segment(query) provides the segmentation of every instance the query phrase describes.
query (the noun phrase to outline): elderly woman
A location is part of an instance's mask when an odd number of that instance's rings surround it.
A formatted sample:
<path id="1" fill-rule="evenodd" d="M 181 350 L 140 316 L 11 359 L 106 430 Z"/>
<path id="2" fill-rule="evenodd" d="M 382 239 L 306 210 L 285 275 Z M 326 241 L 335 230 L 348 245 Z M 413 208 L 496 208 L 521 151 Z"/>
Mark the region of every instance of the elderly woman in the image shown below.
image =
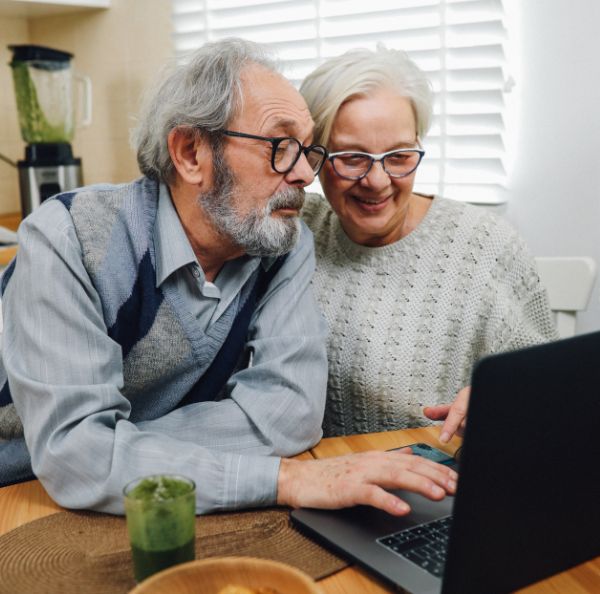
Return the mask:
<path id="1" fill-rule="evenodd" d="M 557 338 L 547 298 L 524 242 L 507 223 L 485 210 L 437 196 L 415 193 L 413 188 L 419 164 L 424 157 L 421 141 L 428 130 L 433 109 L 429 81 L 404 52 L 380 48 L 376 51 L 356 50 L 325 62 L 304 80 L 301 89 L 315 121 L 315 142 L 327 146 L 330 155 L 319 177 L 327 200 L 318 195 L 308 195 L 302 215 L 315 236 L 317 268 L 313 284 L 330 329 L 328 398 L 324 423 L 325 436 L 389 430 L 427 424 L 431 421 L 445 419 L 441 440 L 446 441 L 464 426 L 470 376 L 474 363 L 486 354 L 514 349 Z"/>

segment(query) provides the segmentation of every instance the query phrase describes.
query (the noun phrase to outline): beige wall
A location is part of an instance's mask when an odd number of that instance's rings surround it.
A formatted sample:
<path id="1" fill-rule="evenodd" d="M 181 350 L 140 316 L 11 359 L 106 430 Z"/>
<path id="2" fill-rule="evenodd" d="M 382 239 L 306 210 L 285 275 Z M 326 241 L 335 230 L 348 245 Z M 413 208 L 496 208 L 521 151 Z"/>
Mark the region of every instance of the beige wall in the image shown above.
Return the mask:
<path id="1" fill-rule="evenodd" d="M 77 130 L 73 144 L 75 155 L 82 158 L 84 183 L 117 182 L 129 181 L 139 175 L 134 155 L 129 146 L 129 134 L 138 108 L 141 91 L 160 67 L 172 54 L 171 29 L 171 0 L 112 0 L 110 9 L 31 19 L 12 19 L 12 24 L 0 18 L 0 39 L 5 40 L 4 27 L 16 31 L 15 20 L 22 31 L 21 43 L 34 43 L 68 51 L 74 54 L 74 70 L 91 77 L 93 92 L 93 119 L 90 127 Z M 7 124 L 0 118 L 0 126 L 9 126 L 11 147 L 5 148 L 3 133 L 0 137 L 0 151 L 14 159 L 21 158 L 24 148 L 17 129 L 12 82 L 7 93 L 3 91 L 2 101 L 8 101 L 9 107 L 6 111 Z M 0 163 L 0 213 L 19 210 L 16 176 L 16 171 Z M 10 77 L 10 69 L 0 73 L 0 83 L 4 89 L 5 76 Z M 0 70 L 9 59 L 2 59 Z"/>
<path id="2" fill-rule="evenodd" d="M 29 36 L 28 21 L 23 18 L 0 18 L 0 153 L 15 161 L 23 156 L 24 146 L 19 129 L 13 87 L 11 70 L 8 64 L 13 53 L 6 47 L 11 44 L 23 44 L 29 42 Z M 17 170 L 0 160 L 0 214 L 20 211 Z"/>

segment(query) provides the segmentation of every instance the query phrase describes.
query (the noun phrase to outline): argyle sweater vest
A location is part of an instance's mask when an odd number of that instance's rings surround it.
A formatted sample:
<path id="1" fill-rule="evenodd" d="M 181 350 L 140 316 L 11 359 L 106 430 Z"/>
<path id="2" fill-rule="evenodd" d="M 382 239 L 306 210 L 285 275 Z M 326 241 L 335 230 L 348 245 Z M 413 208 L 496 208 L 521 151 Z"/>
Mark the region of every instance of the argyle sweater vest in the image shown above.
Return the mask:
<path id="1" fill-rule="evenodd" d="M 131 184 L 91 186 L 76 192 L 55 196 L 70 213 L 82 250 L 84 265 L 99 295 L 108 335 L 122 347 L 124 385 L 120 391 L 131 403 L 130 422 L 159 418 L 179 406 L 199 401 L 220 399 L 226 381 L 242 362 L 249 323 L 255 307 L 286 257 L 281 257 L 266 271 L 260 265 L 220 318 L 205 332 L 196 327 L 195 319 L 184 307 L 177 293 L 170 287 L 156 287 L 155 261 L 153 234 L 158 202 L 159 186 L 149 178 L 141 178 Z M 23 429 L 13 405 L 5 370 L 0 360 L 0 438 L 14 441 L 11 447 L 19 449 L 18 442 L 23 442 Z M 0 446 L 0 485 L 23 479 L 10 480 L 5 451 Z M 18 263 L 18 256 L 5 271 L 0 288 L 3 294 Z M 13 453 L 13 463 L 24 456 Z"/>

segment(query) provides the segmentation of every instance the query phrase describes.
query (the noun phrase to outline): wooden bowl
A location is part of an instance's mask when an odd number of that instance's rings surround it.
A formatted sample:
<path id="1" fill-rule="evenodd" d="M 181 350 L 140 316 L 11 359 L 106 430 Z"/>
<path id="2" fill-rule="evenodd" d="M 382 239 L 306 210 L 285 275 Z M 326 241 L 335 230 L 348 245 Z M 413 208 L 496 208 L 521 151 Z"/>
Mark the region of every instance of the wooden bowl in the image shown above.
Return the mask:
<path id="1" fill-rule="evenodd" d="M 248 588 L 270 588 L 279 594 L 322 594 L 321 589 L 309 576 L 297 569 L 284 563 L 248 557 L 219 557 L 203 560 L 198 560 L 178 565 L 153 575 L 133 589 L 129 594 L 218 594 L 221 589 L 229 585 L 244 586 Z"/>

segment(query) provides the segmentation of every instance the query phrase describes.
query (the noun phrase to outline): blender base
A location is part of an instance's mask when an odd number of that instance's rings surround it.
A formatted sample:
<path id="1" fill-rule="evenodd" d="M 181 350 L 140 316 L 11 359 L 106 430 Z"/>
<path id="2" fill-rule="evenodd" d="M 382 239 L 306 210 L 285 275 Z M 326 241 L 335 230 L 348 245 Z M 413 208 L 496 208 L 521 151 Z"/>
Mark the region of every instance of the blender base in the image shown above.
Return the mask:
<path id="1" fill-rule="evenodd" d="M 82 186 L 81 159 L 73 157 L 70 143 L 65 143 L 27 144 L 25 160 L 18 162 L 20 193 L 21 197 L 22 217 L 24 218 L 48 198 L 58 193 L 74 189 Z"/>

